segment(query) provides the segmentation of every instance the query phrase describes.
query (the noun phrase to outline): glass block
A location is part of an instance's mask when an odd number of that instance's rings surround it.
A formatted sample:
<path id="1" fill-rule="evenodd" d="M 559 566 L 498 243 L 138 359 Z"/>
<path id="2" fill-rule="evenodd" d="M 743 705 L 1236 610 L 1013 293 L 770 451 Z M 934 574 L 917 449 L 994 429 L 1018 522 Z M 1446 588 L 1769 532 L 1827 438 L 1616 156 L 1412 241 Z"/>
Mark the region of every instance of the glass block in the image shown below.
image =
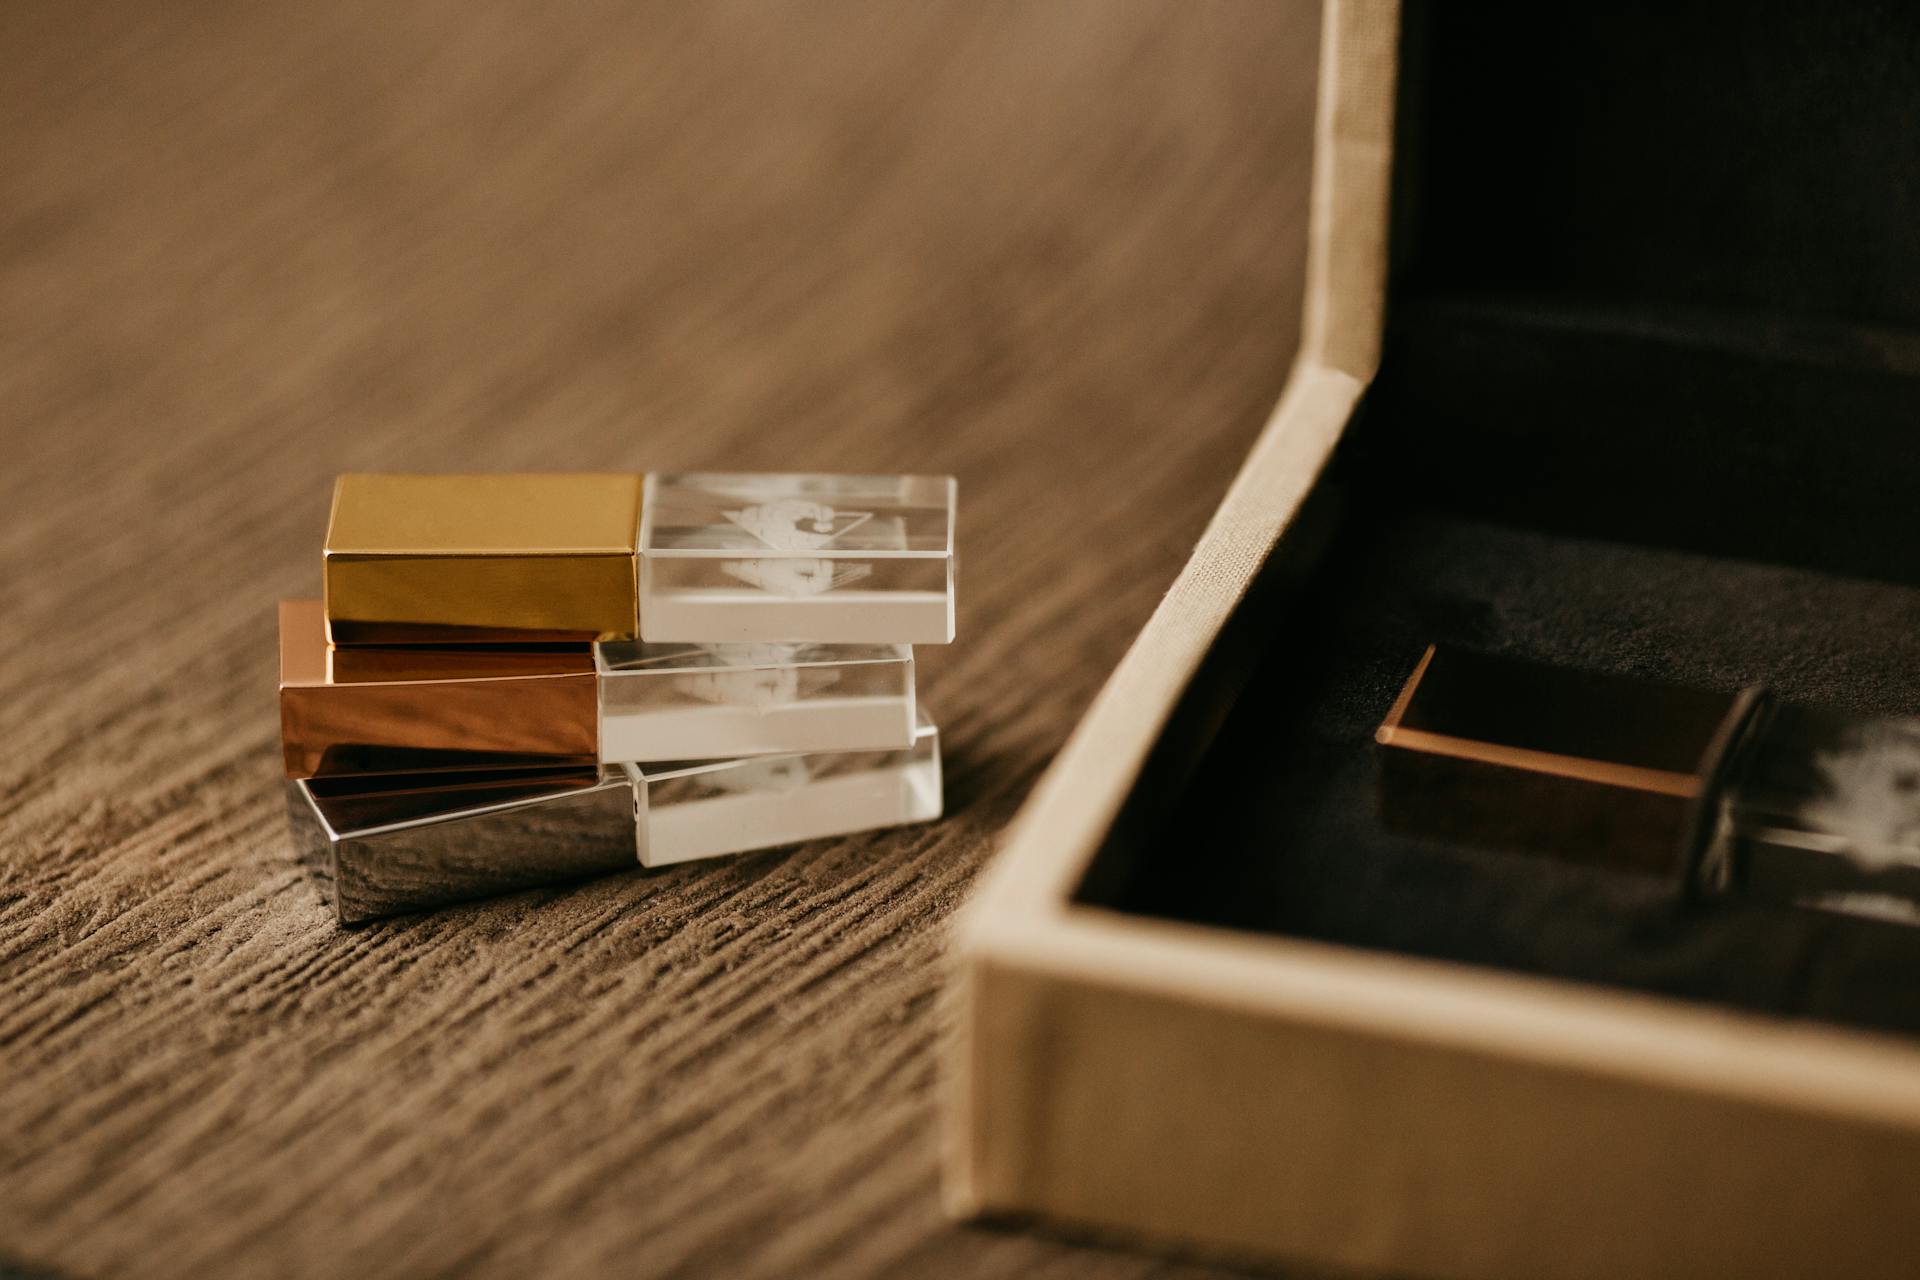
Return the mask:
<path id="1" fill-rule="evenodd" d="M 954 632 L 954 545 L 955 481 L 950 477 L 681 473 L 646 477 L 640 525 L 640 636 L 651 642 L 808 641 L 827 643 L 948 643 Z"/>
<path id="2" fill-rule="evenodd" d="M 632 784 L 622 770 L 584 767 L 425 775 L 343 776 L 287 782 L 289 821 L 296 848 L 320 881 L 342 924 L 356 924 L 382 917 L 630 868 L 637 864 L 640 838 Z"/>
<path id="3" fill-rule="evenodd" d="M 643 818 L 642 864 L 654 867 L 937 818 L 942 812 L 942 779 L 937 729 L 921 714 L 912 747 L 894 751 L 821 753 L 653 766 L 626 764 Z"/>
<path id="4" fill-rule="evenodd" d="M 1752 713 L 1749 727 L 1732 751 L 1715 796 L 1713 827 L 1693 877 L 1695 891 L 1704 896 L 1726 895 L 1920 925 L 1920 719 L 1864 719 L 1826 709 L 1797 706 L 1769 699 Z"/>
<path id="5" fill-rule="evenodd" d="M 912 746 L 915 736 L 914 666 L 911 649 L 903 645 L 826 645 L 786 642 L 683 644 L 622 642 L 597 645 L 595 655 L 600 681 L 600 759 L 610 762 L 685 761 L 824 751 L 897 750 Z"/>

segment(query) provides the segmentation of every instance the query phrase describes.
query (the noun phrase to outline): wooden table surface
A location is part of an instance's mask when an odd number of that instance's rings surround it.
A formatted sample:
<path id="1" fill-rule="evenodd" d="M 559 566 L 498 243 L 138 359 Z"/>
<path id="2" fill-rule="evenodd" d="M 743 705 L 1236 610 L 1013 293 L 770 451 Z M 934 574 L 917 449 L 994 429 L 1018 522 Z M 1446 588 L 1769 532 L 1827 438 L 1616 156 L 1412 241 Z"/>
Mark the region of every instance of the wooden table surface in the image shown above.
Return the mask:
<path id="1" fill-rule="evenodd" d="M 1283 382 L 1297 330 L 1317 16 L 1306 0 L 469 5 L 443 0 L 175 4 L 10 0 L 0 10 L 0 1249 L 6 1267 L 65 1276 L 1215 1274 L 1144 1254 L 944 1221 L 936 1195 L 946 928 L 1001 831 L 1176 571 Z M 273 602 L 314 593 L 330 477 L 338 471 L 688 468 L 955 472 L 962 483 L 959 642 L 922 653 L 923 695 L 946 733 L 949 817 L 933 826 L 535 893 L 343 933 L 290 859 L 277 776 Z"/>

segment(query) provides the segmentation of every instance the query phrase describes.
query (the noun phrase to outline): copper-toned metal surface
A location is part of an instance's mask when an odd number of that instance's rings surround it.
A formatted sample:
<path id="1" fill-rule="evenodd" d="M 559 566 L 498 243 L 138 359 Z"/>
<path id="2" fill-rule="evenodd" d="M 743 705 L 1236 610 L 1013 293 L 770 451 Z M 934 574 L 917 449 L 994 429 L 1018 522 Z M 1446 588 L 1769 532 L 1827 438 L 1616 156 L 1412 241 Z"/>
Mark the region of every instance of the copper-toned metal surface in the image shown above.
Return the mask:
<path id="1" fill-rule="evenodd" d="M 284 763 L 287 776 L 297 778 L 352 772 L 384 772 L 525 765 L 590 764 L 597 760 L 597 682 L 589 646 L 550 646 L 538 650 L 382 649 L 331 648 L 326 642 L 324 615 L 319 601 L 285 601 L 280 605 L 280 702 Z"/>
<path id="2" fill-rule="evenodd" d="M 1412 833 L 1505 851 L 1553 854 L 1643 870 L 1670 872 L 1715 733 L 1734 706 L 1734 697 L 1430 646 L 1375 735 L 1389 750 L 1382 767 L 1382 811 L 1390 825 Z"/>
<path id="3" fill-rule="evenodd" d="M 325 591 L 328 637 L 337 644 L 622 639 L 637 635 L 637 544 L 642 476 L 617 474 L 411 475 L 344 474 L 337 480 L 325 547 Z"/>
<path id="4" fill-rule="evenodd" d="M 583 641 L 565 644 L 436 646 L 420 645 L 379 646 L 373 645 L 327 646 L 326 677 L 338 683 L 495 678 L 576 674 L 594 671 L 593 647 Z M 317 609 L 320 602 L 298 602 Z"/>

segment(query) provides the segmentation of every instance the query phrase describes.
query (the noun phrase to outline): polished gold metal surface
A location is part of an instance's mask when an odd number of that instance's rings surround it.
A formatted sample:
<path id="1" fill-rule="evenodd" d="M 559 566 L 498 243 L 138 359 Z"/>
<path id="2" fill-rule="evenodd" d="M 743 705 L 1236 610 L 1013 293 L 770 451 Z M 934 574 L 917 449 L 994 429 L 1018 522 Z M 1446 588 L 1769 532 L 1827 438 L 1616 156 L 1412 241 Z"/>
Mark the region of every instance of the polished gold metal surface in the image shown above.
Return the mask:
<path id="1" fill-rule="evenodd" d="M 319 601 L 284 601 L 280 607 L 280 703 L 285 771 L 289 777 L 528 765 L 589 764 L 597 760 L 597 679 L 589 645 L 554 645 L 532 650 L 413 646 L 397 648 L 333 648 L 326 643 L 323 610 Z"/>
<path id="2" fill-rule="evenodd" d="M 337 479 L 324 554 L 327 637 L 336 644 L 468 643 L 633 638 L 637 633 L 637 544 L 642 476 L 617 474 L 394 475 L 348 474 Z"/>

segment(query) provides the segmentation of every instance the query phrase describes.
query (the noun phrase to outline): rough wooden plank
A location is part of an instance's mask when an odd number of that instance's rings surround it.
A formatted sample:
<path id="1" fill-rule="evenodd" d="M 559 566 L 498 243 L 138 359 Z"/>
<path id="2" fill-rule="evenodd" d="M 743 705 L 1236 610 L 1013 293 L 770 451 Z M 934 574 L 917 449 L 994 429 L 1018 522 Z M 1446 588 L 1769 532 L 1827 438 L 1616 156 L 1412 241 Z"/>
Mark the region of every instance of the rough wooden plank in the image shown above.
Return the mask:
<path id="1" fill-rule="evenodd" d="M 943 1223 L 934 1189 L 944 923 L 1029 787 L 1175 573 L 1283 381 L 1296 331 L 1316 20 L 1305 0 L 1195 0 L 479 7 L 436 2 L 156 6 L 14 0 L 0 12 L 0 772 L 0 1256 L 72 1276 L 244 1274 L 1161 1274 L 1182 1269 L 1136 1255 Z M 293 867 L 280 827 L 272 701 L 274 599 L 315 589 L 328 477 L 342 469 L 504 469 L 541 466 L 953 470 L 963 481 L 960 643 L 921 655 L 925 696 L 949 743 L 949 818 L 938 826 L 533 894 L 341 933 Z"/>

